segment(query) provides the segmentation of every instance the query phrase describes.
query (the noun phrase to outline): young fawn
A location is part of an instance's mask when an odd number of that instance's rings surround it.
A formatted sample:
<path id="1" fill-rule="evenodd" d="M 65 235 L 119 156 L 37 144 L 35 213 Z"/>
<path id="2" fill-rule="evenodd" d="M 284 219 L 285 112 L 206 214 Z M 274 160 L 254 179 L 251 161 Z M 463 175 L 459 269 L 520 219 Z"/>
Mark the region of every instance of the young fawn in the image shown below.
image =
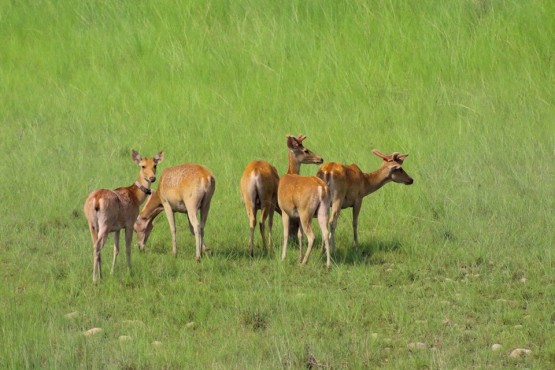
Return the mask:
<path id="1" fill-rule="evenodd" d="M 114 190 L 103 189 L 95 190 L 89 195 L 84 204 L 84 212 L 87 219 L 93 243 L 93 283 L 101 277 L 101 250 L 105 243 L 108 233 L 114 232 L 115 243 L 111 273 L 113 273 L 119 249 L 119 238 L 121 229 L 125 229 L 125 237 L 127 264 L 131 270 L 131 244 L 133 233 L 133 226 L 139 213 L 139 207 L 150 192 L 151 185 L 156 179 L 156 167 L 163 159 L 163 151 L 151 158 L 142 158 L 136 151 L 132 149 L 131 159 L 139 166 L 140 171 L 136 182 L 130 186 L 118 188 Z"/>

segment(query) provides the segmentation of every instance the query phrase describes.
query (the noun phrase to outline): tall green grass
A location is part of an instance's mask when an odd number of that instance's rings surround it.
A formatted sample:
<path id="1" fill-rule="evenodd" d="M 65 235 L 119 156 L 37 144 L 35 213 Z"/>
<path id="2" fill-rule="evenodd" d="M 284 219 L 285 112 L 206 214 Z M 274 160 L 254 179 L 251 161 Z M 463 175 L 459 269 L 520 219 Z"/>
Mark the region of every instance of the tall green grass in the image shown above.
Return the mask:
<path id="1" fill-rule="evenodd" d="M 135 1 L 0 1 L 0 171 L 1 206 L 0 239 L 0 368 L 301 368 L 312 354 L 321 366 L 332 368 L 552 368 L 555 363 L 553 267 L 555 168 L 554 64 L 554 4 L 548 1 L 285 1 Z M 285 262 L 259 251 L 252 261 L 247 255 L 248 225 L 238 189 L 240 173 L 251 159 L 267 159 L 283 174 L 287 168 L 285 134 L 307 134 L 306 146 L 330 161 L 355 163 L 368 172 L 380 165 L 371 150 L 410 152 L 404 168 L 416 181 L 411 187 L 388 185 L 365 199 L 359 222 L 360 250 L 352 251 L 351 211 L 345 210 L 340 218 L 333 269 L 328 274 L 317 252 L 306 267 L 299 266 L 294 245 Z M 132 148 L 147 156 L 164 149 L 162 168 L 185 162 L 205 163 L 218 181 L 205 235 L 213 253 L 198 264 L 193 262 L 193 239 L 188 233 L 184 216 L 178 217 L 178 258 L 171 257 L 169 229 L 163 215 L 158 219 L 145 255 L 133 248 L 133 272 L 128 275 L 121 255 L 114 274 L 93 287 L 91 242 L 81 208 L 88 193 L 95 189 L 131 185 L 138 173 L 129 156 Z M 280 250 L 282 229 L 279 219 L 274 224 L 274 250 Z M 516 347 L 532 349 L 531 355 L 515 359 L 507 355 Z M 103 333 L 87 338 L 82 332 L 93 327 L 103 327 Z M 111 255 L 111 240 L 103 251 L 105 272 Z M 409 349 L 412 342 L 425 342 L 426 350 Z M 302 174 L 315 174 L 316 166 L 304 166 Z M 491 351 L 492 343 L 502 343 L 501 351 Z M 75 319 L 64 315 L 76 311 Z"/>

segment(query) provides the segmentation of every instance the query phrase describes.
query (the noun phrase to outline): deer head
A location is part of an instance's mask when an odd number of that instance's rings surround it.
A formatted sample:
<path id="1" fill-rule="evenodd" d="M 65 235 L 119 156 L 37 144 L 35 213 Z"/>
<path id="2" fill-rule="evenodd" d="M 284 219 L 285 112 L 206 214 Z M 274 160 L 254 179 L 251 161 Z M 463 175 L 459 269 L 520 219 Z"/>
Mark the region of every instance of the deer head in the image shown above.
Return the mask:
<path id="1" fill-rule="evenodd" d="M 287 145 L 291 153 L 295 159 L 297 163 L 310 164 L 320 164 L 324 162 L 323 158 L 306 148 L 301 143 L 306 139 L 305 135 L 294 136 L 288 135 L 287 138 Z"/>
<path id="2" fill-rule="evenodd" d="M 408 154 L 400 154 L 397 152 L 392 153 L 391 155 L 387 155 L 382 153 L 375 149 L 371 151 L 377 156 L 383 159 L 383 162 L 381 166 L 381 170 L 387 171 L 387 179 L 394 182 L 409 185 L 413 184 L 414 180 L 406 173 L 402 167 L 402 165 Z"/>

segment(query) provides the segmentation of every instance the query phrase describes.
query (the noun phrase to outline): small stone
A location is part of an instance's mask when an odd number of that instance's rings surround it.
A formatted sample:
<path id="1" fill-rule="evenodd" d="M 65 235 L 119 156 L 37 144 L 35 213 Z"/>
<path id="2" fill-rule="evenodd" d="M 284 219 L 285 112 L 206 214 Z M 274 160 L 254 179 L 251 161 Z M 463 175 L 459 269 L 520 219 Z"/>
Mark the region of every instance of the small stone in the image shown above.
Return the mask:
<path id="1" fill-rule="evenodd" d="M 520 357 L 526 355 L 530 355 L 532 351 L 528 349 L 518 348 L 517 348 L 512 351 L 511 352 L 509 356 L 515 358 Z"/>
<path id="2" fill-rule="evenodd" d="M 131 340 L 132 339 L 131 336 L 126 335 L 122 335 L 120 336 L 119 336 L 118 340 L 122 342 L 125 341 Z"/>
<path id="3" fill-rule="evenodd" d="M 103 329 L 95 327 L 96 328 L 92 328 L 84 332 L 84 335 L 87 336 L 91 336 L 102 332 L 103 330 Z"/>
<path id="4" fill-rule="evenodd" d="M 492 345 L 491 348 L 492 351 L 497 351 L 501 349 L 502 347 L 502 345 L 498 343 L 496 343 Z"/>
<path id="5" fill-rule="evenodd" d="M 372 333 L 371 336 L 371 338 L 376 339 L 378 338 L 378 333 Z"/>
<path id="6" fill-rule="evenodd" d="M 162 344 L 162 342 L 155 340 L 157 341 L 153 341 L 152 344 L 154 347 L 160 347 Z"/>
<path id="7" fill-rule="evenodd" d="M 425 343 L 421 342 L 412 342 L 414 343 L 409 343 L 407 347 L 410 349 L 420 349 L 418 350 L 426 349 L 427 347 Z"/>
<path id="8" fill-rule="evenodd" d="M 64 316 L 68 319 L 72 319 L 76 318 L 79 314 L 78 311 L 75 311 L 68 313 Z"/>
<path id="9" fill-rule="evenodd" d="M 196 324 L 195 322 L 189 322 L 185 325 L 187 329 L 188 328 L 193 328 L 197 325 Z"/>
<path id="10" fill-rule="evenodd" d="M 522 329 L 523 327 L 523 325 L 517 324 L 519 325 L 515 325 L 514 328 L 517 329 Z"/>
<path id="11" fill-rule="evenodd" d="M 519 281 L 524 284 L 528 281 L 527 280 L 525 277 L 522 277 Z"/>

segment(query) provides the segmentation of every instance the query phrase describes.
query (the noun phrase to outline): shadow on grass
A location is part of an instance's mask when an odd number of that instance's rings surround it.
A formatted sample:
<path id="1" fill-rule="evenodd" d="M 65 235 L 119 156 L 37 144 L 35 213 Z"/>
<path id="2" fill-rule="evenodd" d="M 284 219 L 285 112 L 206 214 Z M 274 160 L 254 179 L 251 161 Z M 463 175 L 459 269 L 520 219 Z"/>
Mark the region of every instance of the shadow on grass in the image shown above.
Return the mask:
<path id="1" fill-rule="evenodd" d="M 383 253 L 395 253 L 401 251 L 403 246 L 401 242 L 397 240 L 386 241 L 380 240 L 378 241 L 373 241 L 360 243 L 357 249 L 356 249 L 351 246 L 346 247 L 336 246 L 336 250 L 333 256 L 334 261 L 338 264 L 359 265 L 357 264 L 376 265 L 381 265 L 387 262 L 387 260 L 383 258 Z"/>
<path id="2" fill-rule="evenodd" d="M 397 253 L 403 249 L 402 243 L 397 240 L 375 240 L 360 243 L 357 249 L 353 248 L 350 243 L 348 245 L 336 244 L 336 251 L 331 255 L 334 262 L 338 264 L 356 265 L 360 264 L 371 265 L 381 265 L 387 262 L 383 254 Z M 248 245 L 209 246 L 210 250 L 207 254 L 210 258 L 214 258 L 228 260 L 249 260 L 253 261 L 280 258 L 282 247 L 282 243 L 274 243 L 273 247 L 273 251 L 263 250 L 261 246 L 255 244 L 253 257 L 250 256 Z M 164 245 L 167 243 L 159 242 L 147 247 L 147 254 L 151 253 L 160 255 L 171 254 L 171 245 Z M 194 243 L 181 248 L 178 244 L 178 258 L 184 255 L 189 256 L 194 256 Z M 325 258 L 325 253 L 323 253 L 321 246 L 321 241 L 317 239 L 313 248 L 311 255 L 312 258 L 317 257 Z M 287 250 L 287 254 L 298 254 L 298 245 L 297 238 L 295 237 L 290 239 Z M 303 252 L 306 252 L 306 241 L 303 242 Z"/>

